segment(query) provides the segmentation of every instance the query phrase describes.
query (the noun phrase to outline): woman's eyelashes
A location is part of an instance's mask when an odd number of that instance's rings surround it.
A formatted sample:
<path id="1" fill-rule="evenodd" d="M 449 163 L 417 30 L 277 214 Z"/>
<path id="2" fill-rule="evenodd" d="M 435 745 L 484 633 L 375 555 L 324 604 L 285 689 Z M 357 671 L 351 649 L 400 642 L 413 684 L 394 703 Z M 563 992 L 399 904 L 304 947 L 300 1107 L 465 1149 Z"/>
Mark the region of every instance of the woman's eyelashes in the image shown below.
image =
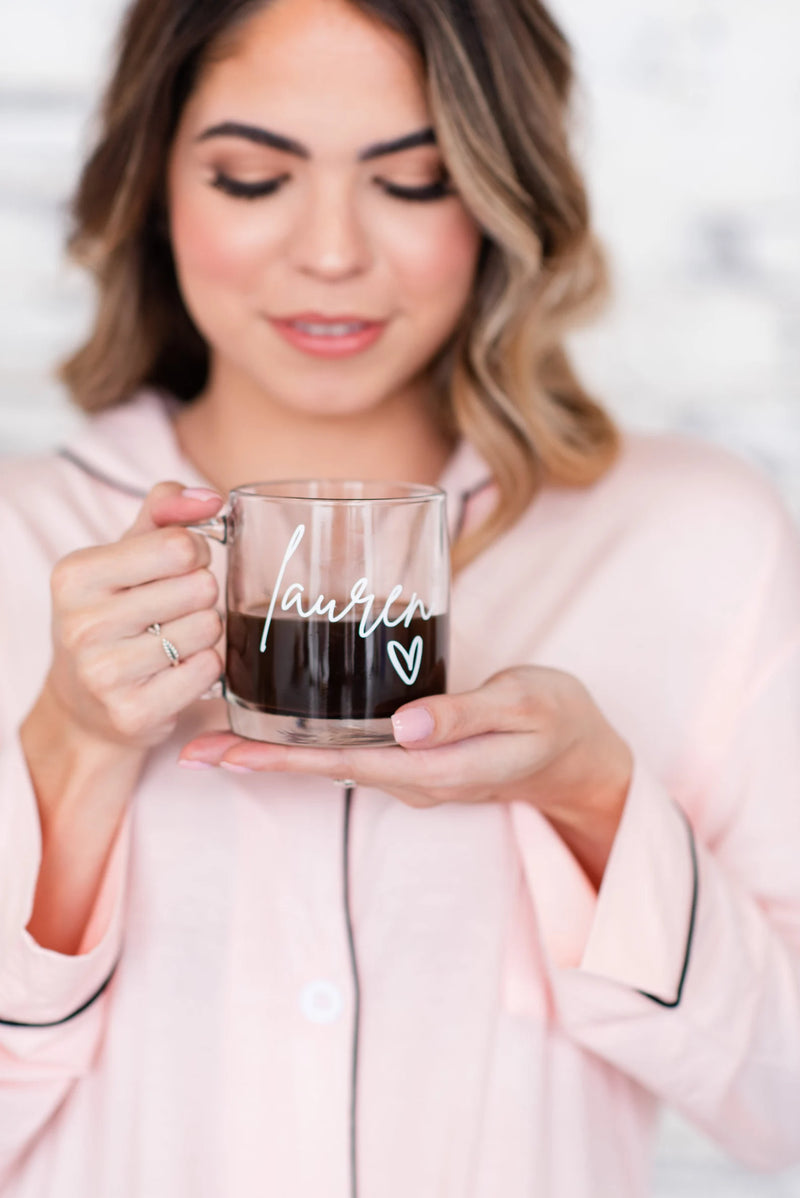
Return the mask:
<path id="1" fill-rule="evenodd" d="M 258 199 L 274 194 L 291 176 L 283 175 L 268 179 L 250 182 L 237 179 L 218 170 L 211 182 L 211 186 L 234 198 L 250 200 Z M 380 178 L 373 181 L 390 197 L 411 202 L 423 202 L 436 200 L 454 194 L 448 180 L 443 179 L 418 187 L 405 187 Z"/>
<path id="2" fill-rule="evenodd" d="M 277 191 L 289 176 L 279 176 L 271 179 L 249 182 L 238 180 L 218 170 L 211 183 L 212 186 L 235 198 L 246 199 L 256 199 L 270 195 Z"/>
<path id="3" fill-rule="evenodd" d="M 389 196 L 402 200 L 422 202 L 442 198 L 452 194 L 452 189 L 446 180 L 441 180 L 419 187 L 405 187 L 385 181 L 379 181 L 382 188 Z"/>

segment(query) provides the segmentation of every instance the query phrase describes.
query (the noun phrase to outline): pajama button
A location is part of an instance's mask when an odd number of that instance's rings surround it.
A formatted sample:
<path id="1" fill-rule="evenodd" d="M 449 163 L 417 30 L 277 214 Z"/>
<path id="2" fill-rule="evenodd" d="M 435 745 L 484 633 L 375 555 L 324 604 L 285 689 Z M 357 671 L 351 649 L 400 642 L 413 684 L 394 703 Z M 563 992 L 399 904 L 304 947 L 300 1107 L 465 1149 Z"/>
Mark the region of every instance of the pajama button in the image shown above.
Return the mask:
<path id="1" fill-rule="evenodd" d="M 318 980 L 307 984 L 300 993 L 300 1006 L 303 1014 L 311 1023 L 326 1024 L 335 1022 L 342 1013 L 344 1005 L 343 998 L 340 990 L 333 982 Z"/>

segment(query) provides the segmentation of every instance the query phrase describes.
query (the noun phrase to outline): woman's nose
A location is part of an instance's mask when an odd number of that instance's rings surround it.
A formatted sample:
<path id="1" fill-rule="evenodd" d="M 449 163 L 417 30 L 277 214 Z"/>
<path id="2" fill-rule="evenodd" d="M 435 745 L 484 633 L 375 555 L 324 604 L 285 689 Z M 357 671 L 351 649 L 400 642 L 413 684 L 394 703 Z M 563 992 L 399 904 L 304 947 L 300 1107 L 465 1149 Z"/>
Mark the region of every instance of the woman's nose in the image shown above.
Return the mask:
<path id="1" fill-rule="evenodd" d="M 355 197 L 345 187 L 331 187 L 316 188 L 299 214 L 293 231 L 292 256 L 294 264 L 301 272 L 331 282 L 345 280 L 361 273 L 367 269 L 372 259 L 367 235 L 359 216 Z"/>

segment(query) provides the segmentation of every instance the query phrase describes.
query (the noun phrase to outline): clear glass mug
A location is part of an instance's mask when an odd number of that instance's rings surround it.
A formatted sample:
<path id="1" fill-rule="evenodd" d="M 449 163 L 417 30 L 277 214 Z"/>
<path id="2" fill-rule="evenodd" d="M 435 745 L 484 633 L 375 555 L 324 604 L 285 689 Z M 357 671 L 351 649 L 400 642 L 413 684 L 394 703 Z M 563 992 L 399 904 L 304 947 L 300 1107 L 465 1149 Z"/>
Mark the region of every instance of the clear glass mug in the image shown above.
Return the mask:
<path id="1" fill-rule="evenodd" d="M 391 714 L 405 702 L 445 691 L 448 664 L 450 563 L 445 493 L 436 488 L 403 483 L 326 480 L 291 480 L 242 485 L 230 492 L 224 513 L 211 520 L 189 527 L 228 546 L 225 693 L 231 730 L 247 738 L 276 743 L 320 745 L 367 745 L 393 742 Z"/>

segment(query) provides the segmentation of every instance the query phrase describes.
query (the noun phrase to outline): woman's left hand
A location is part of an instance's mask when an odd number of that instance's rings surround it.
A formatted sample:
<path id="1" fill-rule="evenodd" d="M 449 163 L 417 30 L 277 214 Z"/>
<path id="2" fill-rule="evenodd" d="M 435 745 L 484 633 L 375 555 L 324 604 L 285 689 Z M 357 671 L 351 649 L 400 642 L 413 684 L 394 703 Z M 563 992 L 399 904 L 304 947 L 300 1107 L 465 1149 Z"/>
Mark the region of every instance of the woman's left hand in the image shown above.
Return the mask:
<path id="1" fill-rule="evenodd" d="M 316 748 L 261 743 L 225 732 L 203 735 L 183 747 L 179 762 L 190 767 L 204 762 L 239 771 L 296 772 L 352 780 L 354 784 L 378 788 L 419 809 L 447 802 L 469 803 L 522 801 L 538 808 L 567 843 L 595 886 L 599 886 L 623 810 L 632 774 L 631 749 L 608 723 L 579 679 L 561 671 L 537 666 L 521 666 L 500 671 L 474 691 L 426 697 L 400 708 L 392 718 L 396 747 Z"/>

